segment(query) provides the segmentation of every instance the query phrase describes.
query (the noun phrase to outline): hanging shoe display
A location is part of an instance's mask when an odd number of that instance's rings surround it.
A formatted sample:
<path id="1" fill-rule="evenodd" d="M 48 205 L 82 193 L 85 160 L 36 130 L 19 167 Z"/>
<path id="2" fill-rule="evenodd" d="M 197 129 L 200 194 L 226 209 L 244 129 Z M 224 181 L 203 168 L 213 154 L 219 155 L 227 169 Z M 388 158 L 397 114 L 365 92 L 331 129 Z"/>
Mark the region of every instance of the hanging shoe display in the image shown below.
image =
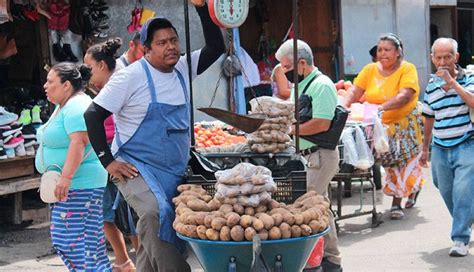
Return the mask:
<path id="1" fill-rule="evenodd" d="M 54 59 L 55 57 L 56 61 L 61 62 L 66 61 L 68 57 L 64 51 L 64 50 L 59 43 L 55 43 L 52 48 Z"/>
<path id="2" fill-rule="evenodd" d="M 65 53 L 67 57 L 67 61 L 74 62 L 78 62 L 78 58 L 76 57 L 72 51 L 71 46 L 70 44 L 66 43 L 64 43 L 63 46 L 64 53 Z"/>
<path id="3" fill-rule="evenodd" d="M 40 117 L 41 109 L 39 105 L 35 105 L 32 109 L 31 111 L 32 113 L 32 123 L 35 124 L 42 124 L 43 122 Z"/>

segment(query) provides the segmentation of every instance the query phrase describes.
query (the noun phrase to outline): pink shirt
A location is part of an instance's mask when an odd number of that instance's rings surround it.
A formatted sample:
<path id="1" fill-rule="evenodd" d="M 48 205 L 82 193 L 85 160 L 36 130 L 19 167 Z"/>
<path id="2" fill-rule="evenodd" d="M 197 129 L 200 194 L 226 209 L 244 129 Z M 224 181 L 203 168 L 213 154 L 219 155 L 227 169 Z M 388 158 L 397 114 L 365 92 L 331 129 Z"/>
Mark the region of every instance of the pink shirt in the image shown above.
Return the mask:
<path id="1" fill-rule="evenodd" d="M 111 115 L 104 121 L 104 125 L 106 134 L 106 139 L 108 144 L 111 144 L 113 140 L 115 131 L 115 127 L 114 122 L 113 115 Z"/>

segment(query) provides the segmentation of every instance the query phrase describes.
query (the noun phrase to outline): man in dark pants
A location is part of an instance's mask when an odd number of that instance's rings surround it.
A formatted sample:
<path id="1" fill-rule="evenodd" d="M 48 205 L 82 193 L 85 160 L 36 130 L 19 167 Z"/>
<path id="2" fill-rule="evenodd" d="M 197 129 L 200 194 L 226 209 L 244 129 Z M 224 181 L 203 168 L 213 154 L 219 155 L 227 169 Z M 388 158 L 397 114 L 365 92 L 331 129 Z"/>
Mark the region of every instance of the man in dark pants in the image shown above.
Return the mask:
<path id="1" fill-rule="evenodd" d="M 181 48 L 176 30 L 169 20 L 161 18 L 153 18 L 148 21 L 141 30 L 141 41 L 145 48 L 145 57 L 117 72 L 94 100 L 85 115 L 90 140 L 103 165 L 114 178 L 119 189 L 127 201 L 138 214 L 139 218 L 137 229 L 141 242 L 137 255 L 137 271 L 191 271 L 183 256 L 185 249 L 184 245 L 173 230 L 174 210 L 171 200 L 176 194 L 176 187 L 181 183 L 188 160 L 190 145 L 190 114 L 188 69 L 185 57 L 180 56 Z M 205 71 L 225 50 L 224 41 L 219 28 L 212 23 L 205 0 L 191 0 L 200 16 L 206 43 L 205 47 L 191 54 L 193 72 L 193 77 Z M 111 151 L 106 143 L 103 121 L 113 113 L 115 118 L 116 132 Z"/>

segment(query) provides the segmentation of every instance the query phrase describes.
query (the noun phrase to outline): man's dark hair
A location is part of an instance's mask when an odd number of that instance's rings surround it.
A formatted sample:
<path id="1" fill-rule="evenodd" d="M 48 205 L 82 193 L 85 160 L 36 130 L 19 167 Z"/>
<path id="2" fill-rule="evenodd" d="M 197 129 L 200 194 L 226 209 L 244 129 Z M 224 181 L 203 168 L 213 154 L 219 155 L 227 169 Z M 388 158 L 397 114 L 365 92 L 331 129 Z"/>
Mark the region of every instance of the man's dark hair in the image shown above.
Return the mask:
<path id="1" fill-rule="evenodd" d="M 153 38 L 155 32 L 161 29 L 165 29 L 172 28 L 176 34 L 177 35 L 179 34 L 178 33 L 176 29 L 169 20 L 168 20 L 164 18 L 153 18 L 146 26 L 146 36 L 140 38 L 144 39 L 143 45 L 147 47 L 147 48 L 151 48 L 151 45 Z"/>

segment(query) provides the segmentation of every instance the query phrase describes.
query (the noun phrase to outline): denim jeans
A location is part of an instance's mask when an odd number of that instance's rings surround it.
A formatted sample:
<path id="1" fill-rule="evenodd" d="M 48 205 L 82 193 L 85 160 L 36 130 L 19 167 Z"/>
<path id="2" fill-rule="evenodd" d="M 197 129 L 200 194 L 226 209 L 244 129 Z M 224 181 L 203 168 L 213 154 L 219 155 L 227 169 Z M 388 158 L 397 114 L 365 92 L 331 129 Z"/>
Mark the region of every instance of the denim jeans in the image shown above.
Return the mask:
<path id="1" fill-rule="evenodd" d="M 453 219 L 451 233 L 451 239 L 454 241 L 460 241 L 468 244 L 470 240 L 471 230 L 471 226 L 473 222 L 474 173 L 474 163 L 471 158 L 474 158 L 474 139 L 470 139 L 459 145 L 451 148 L 444 148 L 434 145 L 432 148 L 432 171 L 433 181 L 435 185 L 439 190 L 446 205 Z"/>

